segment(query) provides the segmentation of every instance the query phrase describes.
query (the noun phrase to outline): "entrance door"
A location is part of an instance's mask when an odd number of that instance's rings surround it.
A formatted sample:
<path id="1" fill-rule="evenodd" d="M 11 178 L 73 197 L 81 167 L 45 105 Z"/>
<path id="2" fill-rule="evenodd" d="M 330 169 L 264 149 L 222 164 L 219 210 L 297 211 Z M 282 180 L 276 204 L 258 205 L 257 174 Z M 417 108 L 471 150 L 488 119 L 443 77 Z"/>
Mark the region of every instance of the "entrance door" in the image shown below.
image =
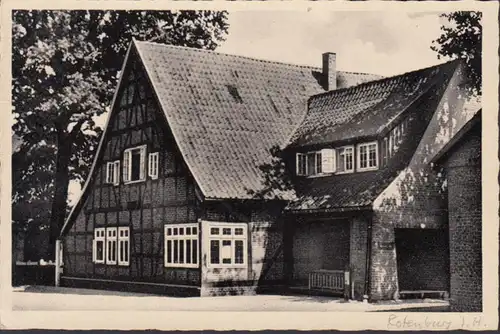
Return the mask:
<path id="1" fill-rule="evenodd" d="M 398 281 L 400 291 L 416 291 L 420 290 L 443 291 L 449 291 L 449 283 L 450 279 L 449 270 L 449 260 L 448 235 L 446 230 L 428 229 L 395 229 Z"/>

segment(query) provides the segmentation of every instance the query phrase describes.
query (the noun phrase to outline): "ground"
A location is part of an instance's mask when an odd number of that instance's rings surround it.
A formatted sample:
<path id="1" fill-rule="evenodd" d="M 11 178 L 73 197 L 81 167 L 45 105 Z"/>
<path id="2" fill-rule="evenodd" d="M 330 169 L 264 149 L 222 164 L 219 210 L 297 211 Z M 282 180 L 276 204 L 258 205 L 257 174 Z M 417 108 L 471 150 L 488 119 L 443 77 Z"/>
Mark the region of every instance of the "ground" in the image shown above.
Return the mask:
<path id="1" fill-rule="evenodd" d="M 23 310 L 27 311 L 42 310 L 46 311 L 51 310 L 125 310 L 129 311 L 138 310 L 171 311 L 307 311 L 311 312 L 320 311 L 373 312 L 382 311 L 446 311 L 448 307 L 448 301 L 427 299 L 421 300 L 409 300 L 402 302 L 388 301 L 374 304 L 352 301 L 347 302 L 338 298 L 315 296 L 293 296 L 271 295 L 180 298 L 152 295 L 110 291 L 34 286 L 14 288 L 12 303 L 13 310 Z"/>

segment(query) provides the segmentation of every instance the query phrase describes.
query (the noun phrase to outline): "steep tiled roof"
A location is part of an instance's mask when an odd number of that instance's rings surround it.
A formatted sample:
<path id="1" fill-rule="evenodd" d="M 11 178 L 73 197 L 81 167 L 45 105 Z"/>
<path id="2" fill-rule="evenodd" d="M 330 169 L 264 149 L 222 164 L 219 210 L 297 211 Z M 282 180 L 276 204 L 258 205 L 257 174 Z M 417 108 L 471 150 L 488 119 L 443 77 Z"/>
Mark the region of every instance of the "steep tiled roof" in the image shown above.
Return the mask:
<path id="1" fill-rule="evenodd" d="M 362 137 L 374 137 L 383 131 L 420 96 L 437 84 L 446 82 L 452 75 L 457 65 L 456 61 L 446 63 L 396 76 L 365 83 L 354 87 L 327 92 L 311 97 L 307 115 L 291 138 L 289 147 L 316 145 L 331 143 L 342 140 L 347 140 Z"/>
<path id="2" fill-rule="evenodd" d="M 144 64 L 181 152 L 202 191 L 207 198 L 250 198 L 249 190 L 257 191 L 262 188 L 262 176 L 258 166 L 271 160 L 269 149 L 274 145 L 284 145 L 306 113 L 306 101 L 312 95 L 323 92 L 321 69 L 266 61 L 196 49 L 136 41 L 135 45 Z M 337 71 L 337 86 L 344 87 L 379 78 L 375 76 Z"/>

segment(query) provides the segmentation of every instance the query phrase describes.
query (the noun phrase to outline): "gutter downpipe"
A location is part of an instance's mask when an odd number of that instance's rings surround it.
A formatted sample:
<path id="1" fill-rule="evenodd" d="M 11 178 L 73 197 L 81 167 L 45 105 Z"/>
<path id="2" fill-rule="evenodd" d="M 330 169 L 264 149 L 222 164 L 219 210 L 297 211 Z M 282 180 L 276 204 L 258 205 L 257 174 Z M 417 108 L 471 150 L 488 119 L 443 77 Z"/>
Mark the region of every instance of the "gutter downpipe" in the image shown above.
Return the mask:
<path id="1" fill-rule="evenodd" d="M 370 296 L 371 292 L 371 267 L 372 237 L 373 215 L 373 212 L 370 218 L 369 216 L 369 220 L 367 226 L 367 243 L 366 260 L 365 283 L 363 300 L 367 299 L 368 300 L 372 297 Z"/>

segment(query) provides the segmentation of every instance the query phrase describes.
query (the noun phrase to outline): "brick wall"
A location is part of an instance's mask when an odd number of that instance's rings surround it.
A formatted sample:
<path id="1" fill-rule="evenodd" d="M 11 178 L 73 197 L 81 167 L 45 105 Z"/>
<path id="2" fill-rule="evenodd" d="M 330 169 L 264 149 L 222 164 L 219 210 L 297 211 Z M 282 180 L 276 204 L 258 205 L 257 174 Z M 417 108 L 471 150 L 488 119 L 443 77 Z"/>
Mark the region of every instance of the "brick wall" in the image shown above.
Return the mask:
<path id="1" fill-rule="evenodd" d="M 481 193 L 481 166 L 480 162 L 481 152 L 481 131 L 479 123 L 450 153 L 445 159 L 445 163 L 448 185 L 449 227 L 450 237 L 451 299 L 450 304 L 453 311 L 473 312 L 482 310 L 482 237 L 481 232 L 482 228 Z"/>

